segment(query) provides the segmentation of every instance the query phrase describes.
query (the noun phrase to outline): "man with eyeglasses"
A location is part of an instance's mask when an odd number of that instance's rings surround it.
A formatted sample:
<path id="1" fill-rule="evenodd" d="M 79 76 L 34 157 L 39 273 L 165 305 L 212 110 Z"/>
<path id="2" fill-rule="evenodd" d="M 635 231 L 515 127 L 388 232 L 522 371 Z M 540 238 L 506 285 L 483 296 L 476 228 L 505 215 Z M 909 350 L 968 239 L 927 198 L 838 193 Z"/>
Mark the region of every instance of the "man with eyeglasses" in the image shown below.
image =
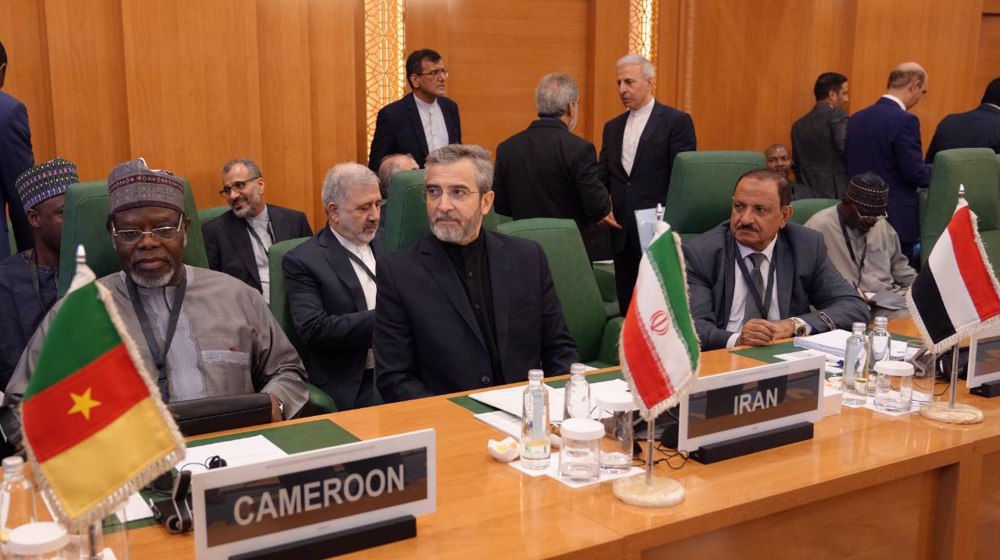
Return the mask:
<path id="1" fill-rule="evenodd" d="M 875 316 L 904 317 L 909 315 L 905 305 L 904 297 L 917 275 L 902 252 L 897 233 L 885 218 L 889 187 L 878 175 L 868 172 L 853 177 L 850 181 L 841 202 L 836 206 L 825 209 L 812 216 L 804 225 L 823 234 L 830 260 L 847 281 L 859 291 L 863 299 L 868 302 Z"/>
<path id="2" fill-rule="evenodd" d="M 223 186 L 219 193 L 230 206 L 231 210 L 203 224 L 202 229 L 210 268 L 231 275 L 261 292 L 268 303 L 270 281 L 268 255 L 272 244 L 291 239 L 312 236 L 312 231 L 303 212 L 268 204 L 264 200 L 265 181 L 258 165 L 249 159 L 233 159 L 222 166 Z"/>
<path id="3" fill-rule="evenodd" d="M 493 167 L 487 151 L 476 145 L 448 145 L 427 156 L 426 204 L 431 233 L 379 263 L 374 344 L 377 386 L 384 400 L 391 402 L 527 380 L 528 369 L 541 368 L 549 375 L 564 374 L 580 358 L 564 319 L 544 252 L 537 243 L 484 230 L 481 222 L 493 204 Z"/>
<path id="4" fill-rule="evenodd" d="M 184 213 L 183 181 L 166 171 L 149 169 L 142 159 L 123 163 L 112 169 L 108 181 L 110 211 L 107 224 L 121 269 L 98 280 L 111 294 L 126 331 L 131 335 L 150 373 L 155 376 L 164 402 L 171 402 L 257 392 L 270 394 L 273 422 L 293 417 L 307 400 L 306 374 L 297 354 L 263 300 L 253 289 L 225 274 L 184 264 L 183 257 L 190 220 Z M 5 393 L 3 406 L 18 404 L 37 363 L 39 351 L 59 304 L 54 306 L 30 340 Z"/>
<path id="5" fill-rule="evenodd" d="M 391 154 L 410 154 L 419 166 L 423 167 L 427 156 L 431 151 L 449 144 L 461 144 L 461 126 L 458 107 L 454 101 L 445 97 L 446 83 L 449 74 L 439 53 L 430 49 L 420 49 L 410 54 L 406 62 L 407 82 L 413 90 L 401 99 L 382 108 L 378 113 L 368 161 L 369 168 L 376 172 L 384 157 Z"/>

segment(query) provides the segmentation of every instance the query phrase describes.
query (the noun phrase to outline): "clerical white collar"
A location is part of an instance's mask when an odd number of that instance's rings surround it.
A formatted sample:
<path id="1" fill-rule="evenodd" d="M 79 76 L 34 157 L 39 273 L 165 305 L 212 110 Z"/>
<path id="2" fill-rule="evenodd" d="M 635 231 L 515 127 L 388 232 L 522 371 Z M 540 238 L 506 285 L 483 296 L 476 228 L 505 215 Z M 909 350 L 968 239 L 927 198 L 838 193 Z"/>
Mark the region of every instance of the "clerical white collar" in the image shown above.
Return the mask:
<path id="1" fill-rule="evenodd" d="M 415 93 L 413 97 L 419 107 L 422 107 L 426 109 L 430 109 L 432 107 L 437 105 L 437 97 L 430 103 L 428 103 L 419 98 Z"/>
<path id="2" fill-rule="evenodd" d="M 261 226 L 266 227 L 269 222 L 269 216 L 267 208 L 265 204 L 263 211 L 259 215 L 255 216 L 249 216 L 245 219 L 249 224 L 253 225 L 257 225 Z"/>
<path id="3" fill-rule="evenodd" d="M 768 262 L 772 262 L 772 256 L 778 235 L 777 233 L 770 243 L 760 252 L 764 254 Z M 749 254 L 759 252 L 738 242 L 736 244 L 740 253 L 741 259 L 745 259 Z"/>
<path id="4" fill-rule="evenodd" d="M 641 117 L 648 116 L 651 112 L 655 101 L 655 97 L 651 97 L 648 103 L 643 106 L 639 108 L 634 110 L 630 109 L 630 117 L 635 116 L 636 118 Z"/>
<path id="5" fill-rule="evenodd" d="M 358 244 L 345 238 L 334 229 L 331 224 L 329 228 L 341 245 L 353 253 L 359 256 L 363 255 L 369 248 L 369 244 Z"/>
<path id="6" fill-rule="evenodd" d="M 905 111 L 907 110 L 905 104 L 898 98 L 890 94 L 885 94 L 881 97 L 889 99 L 895 102 L 901 109 Z"/>

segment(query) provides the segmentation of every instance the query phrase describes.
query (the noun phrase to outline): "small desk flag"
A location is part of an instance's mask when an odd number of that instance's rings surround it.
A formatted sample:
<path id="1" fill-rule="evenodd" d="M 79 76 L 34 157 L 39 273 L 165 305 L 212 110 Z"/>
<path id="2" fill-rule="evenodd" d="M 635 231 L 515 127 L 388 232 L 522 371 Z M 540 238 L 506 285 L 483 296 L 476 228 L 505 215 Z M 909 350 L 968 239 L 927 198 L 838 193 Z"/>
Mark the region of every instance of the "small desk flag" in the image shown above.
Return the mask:
<path id="1" fill-rule="evenodd" d="M 920 332 L 925 345 L 929 351 L 936 354 L 948 349 L 962 339 L 980 332 L 1000 322 L 1000 288 L 979 236 L 977 220 L 964 198 L 960 198 L 951 220 L 933 247 L 926 265 L 919 273 L 906 296 L 909 311 Z"/>
<path id="2" fill-rule="evenodd" d="M 681 395 L 697 374 L 700 360 L 700 346 L 690 313 L 684 264 L 679 237 L 670 231 L 667 224 L 659 221 L 654 237 L 642 257 L 634 293 L 622 327 L 620 342 L 620 355 L 623 374 L 629 386 L 641 415 L 649 420 L 677 403 Z"/>
<path id="3" fill-rule="evenodd" d="M 21 412 L 25 445 L 38 483 L 59 521 L 70 529 L 79 529 L 104 518 L 127 501 L 130 495 L 184 458 L 184 441 L 144 365 L 134 342 L 125 330 L 108 290 L 97 283 L 94 274 L 83 261 L 81 248 L 76 273 L 69 292 L 60 303 L 43 342 L 35 370 L 24 393 Z"/>

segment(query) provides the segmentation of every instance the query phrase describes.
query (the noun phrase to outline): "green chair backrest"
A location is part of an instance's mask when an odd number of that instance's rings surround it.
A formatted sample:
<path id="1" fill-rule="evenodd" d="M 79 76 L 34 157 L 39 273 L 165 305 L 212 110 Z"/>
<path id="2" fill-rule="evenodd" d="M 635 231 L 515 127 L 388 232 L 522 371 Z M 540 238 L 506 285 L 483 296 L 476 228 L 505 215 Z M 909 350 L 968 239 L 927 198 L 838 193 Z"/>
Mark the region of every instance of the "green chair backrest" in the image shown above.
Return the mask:
<path id="1" fill-rule="evenodd" d="M 116 254 L 106 225 L 109 209 L 107 182 L 103 180 L 70 185 L 66 193 L 63 229 L 60 254 L 59 287 L 60 296 L 64 295 L 70 284 L 76 267 L 75 256 L 76 248 L 80 243 L 85 247 L 87 262 L 98 278 L 120 270 Z M 185 263 L 196 267 L 207 267 L 208 263 L 197 210 L 190 184 L 185 180 L 185 214 L 191 219 L 187 241 L 183 256 Z"/>
<path id="2" fill-rule="evenodd" d="M 684 239 L 700 234 L 728 219 L 731 213 L 731 200 L 736 181 L 744 172 L 765 166 L 765 158 L 761 152 L 741 151 L 696 151 L 679 153 L 674 160 L 665 206 L 664 219 Z"/>
<path id="3" fill-rule="evenodd" d="M 492 216 L 493 228 L 491 229 L 496 230 L 503 224 L 513 221 L 512 217 L 496 213 L 492 207 L 490 213 L 488 216 Z"/>
<path id="4" fill-rule="evenodd" d="M 285 281 L 282 264 L 285 254 L 309 239 L 311 237 L 302 237 L 275 243 L 271 246 L 268 253 L 270 285 L 269 290 L 270 309 L 277 322 L 291 342 L 299 351 L 302 356 L 303 346 L 295 328 L 291 317 L 285 289 Z"/>
<path id="5" fill-rule="evenodd" d="M 803 225 L 815 214 L 819 211 L 835 205 L 841 202 L 837 199 L 823 198 L 812 198 L 792 201 L 791 206 L 793 210 L 791 221 L 796 224 Z"/>
<path id="6" fill-rule="evenodd" d="M 8 218 L 6 221 L 8 236 L 8 241 L 11 255 L 18 253 L 13 227 L 11 222 Z"/>
<path id="7" fill-rule="evenodd" d="M 921 259 L 924 265 L 934 245 L 953 215 L 957 202 L 958 185 L 962 184 L 965 188 L 965 197 L 972 211 L 976 213 L 981 237 L 994 266 L 1000 266 L 1000 233 L 995 235 L 988 232 L 1000 230 L 1000 172 L 994 152 L 986 148 L 966 148 L 940 151 L 936 154 L 921 229 Z"/>
<path id="8" fill-rule="evenodd" d="M 406 247 L 430 231 L 424 196 L 424 169 L 399 172 L 392 178 L 388 200 L 388 212 L 384 227 L 383 242 L 383 253 L 387 255 Z"/>
<path id="9" fill-rule="evenodd" d="M 210 207 L 198 210 L 198 215 L 200 223 L 203 224 L 227 212 L 231 208 L 227 205 L 219 206 Z"/>
<path id="10" fill-rule="evenodd" d="M 498 232 L 535 241 L 541 245 L 546 255 L 568 329 L 576 342 L 583 363 L 597 360 L 605 325 L 608 320 L 601 295 L 585 248 L 576 223 L 569 219 L 534 218 L 509 222 L 499 226 Z"/>

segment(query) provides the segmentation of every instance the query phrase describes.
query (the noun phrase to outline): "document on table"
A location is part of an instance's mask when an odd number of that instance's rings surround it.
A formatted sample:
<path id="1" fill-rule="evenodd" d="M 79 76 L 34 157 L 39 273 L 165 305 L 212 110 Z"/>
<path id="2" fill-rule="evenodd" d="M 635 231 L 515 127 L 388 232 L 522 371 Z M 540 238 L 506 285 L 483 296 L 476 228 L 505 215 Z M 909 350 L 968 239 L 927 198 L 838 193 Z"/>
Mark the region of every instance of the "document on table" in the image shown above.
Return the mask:
<path id="1" fill-rule="evenodd" d="M 520 419 L 523 407 L 523 398 L 524 386 L 519 386 L 469 394 L 470 398 L 501 410 Z M 623 380 L 612 380 L 590 384 L 592 411 L 591 416 L 598 419 L 596 401 L 600 395 L 605 394 L 628 391 L 628 384 Z M 551 423 L 559 423 L 563 420 L 564 394 L 563 389 L 556 389 L 544 384 L 549 394 L 549 415 Z"/>
<path id="2" fill-rule="evenodd" d="M 287 456 L 288 455 L 263 435 L 257 435 L 251 437 L 187 448 L 185 458 L 175 466 L 179 470 L 186 468 L 190 470 L 201 464 L 200 470 L 193 472 L 200 472 L 208 469 L 205 465 L 210 457 L 219 456 L 227 462 L 227 466 L 236 466 L 257 463 L 268 460 Z"/>
<path id="3" fill-rule="evenodd" d="M 645 472 L 643 468 L 635 466 L 626 471 L 619 473 L 611 473 L 601 470 L 598 480 L 586 482 L 573 481 L 563 477 L 559 473 L 558 465 L 559 461 L 558 453 L 553 453 L 549 465 L 546 469 L 534 470 L 524 468 L 519 460 L 508 463 L 509 466 L 531 477 L 547 476 L 560 482 L 572 488 L 579 488 L 599 484 L 604 482 L 641 474 Z"/>
<path id="4" fill-rule="evenodd" d="M 843 358 L 846 346 L 847 339 L 852 333 L 841 328 L 827 332 L 803 337 L 796 337 L 793 342 L 794 346 L 809 350 L 813 350 Z M 905 359 L 910 359 L 917 352 L 916 348 L 908 347 L 906 342 L 901 340 L 892 340 L 890 351 L 892 359 L 902 359 L 905 352 Z"/>

